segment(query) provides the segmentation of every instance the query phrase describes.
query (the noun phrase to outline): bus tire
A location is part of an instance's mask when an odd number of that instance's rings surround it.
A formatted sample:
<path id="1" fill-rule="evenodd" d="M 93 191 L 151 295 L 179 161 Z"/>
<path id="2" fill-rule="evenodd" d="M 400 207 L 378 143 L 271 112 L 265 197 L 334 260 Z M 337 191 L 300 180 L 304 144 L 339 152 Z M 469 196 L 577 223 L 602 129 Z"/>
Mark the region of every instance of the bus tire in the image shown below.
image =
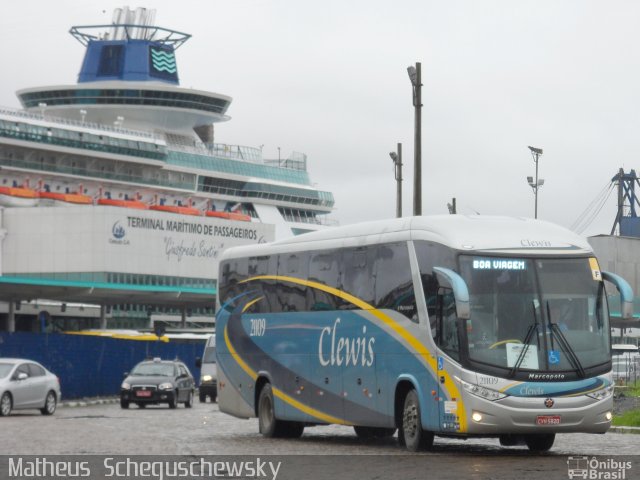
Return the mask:
<path id="1" fill-rule="evenodd" d="M 275 408 L 272 390 L 270 383 L 265 383 L 260 392 L 258 403 L 259 432 L 264 436 L 269 438 L 286 437 L 287 435 L 287 423 L 277 419 L 275 415 Z"/>
<path id="2" fill-rule="evenodd" d="M 434 437 L 433 433 L 422 429 L 421 420 L 421 416 L 419 400 L 416 392 L 413 388 L 407 394 L 405 398 L 402 419 L 402 437 L 406 446 L 409 451 L 416 452 L 422 450 L 430 449 L 433 444 Z"/>
<path id="3" fill-rule="evenodd" d="M 359 438 L 365 439 L 380 438 L 385 438 L 393 436 L 397 430 L 394 428 L 373 427 L 359 426 L 354 426 L 354 430 L 356 434 Z"/>
<path id="4" fill-rule="evenodd" d="M 524 437 L 526 444 L 530 451 L 535 452 L 545 452 L 551 449 L 553 445 L 555 438 L 555 434 L 529 434 Z"/>

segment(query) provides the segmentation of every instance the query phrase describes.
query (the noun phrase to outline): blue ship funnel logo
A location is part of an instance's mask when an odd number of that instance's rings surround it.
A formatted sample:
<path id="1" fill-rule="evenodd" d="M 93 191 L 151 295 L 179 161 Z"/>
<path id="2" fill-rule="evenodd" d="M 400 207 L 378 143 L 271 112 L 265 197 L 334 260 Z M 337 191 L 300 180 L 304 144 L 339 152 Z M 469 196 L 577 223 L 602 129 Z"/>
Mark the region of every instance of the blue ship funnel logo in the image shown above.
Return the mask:
<path id="1" fill-rule="evenodd" d="M 175 55 L 173 52 L 168 52 L 164 50 L 158 50 L 151 47 L 151 56 L 152 64 L 154 69 L 160 72 L 166 72 L 172 74 L 176 74 L 177 70 Z"/>

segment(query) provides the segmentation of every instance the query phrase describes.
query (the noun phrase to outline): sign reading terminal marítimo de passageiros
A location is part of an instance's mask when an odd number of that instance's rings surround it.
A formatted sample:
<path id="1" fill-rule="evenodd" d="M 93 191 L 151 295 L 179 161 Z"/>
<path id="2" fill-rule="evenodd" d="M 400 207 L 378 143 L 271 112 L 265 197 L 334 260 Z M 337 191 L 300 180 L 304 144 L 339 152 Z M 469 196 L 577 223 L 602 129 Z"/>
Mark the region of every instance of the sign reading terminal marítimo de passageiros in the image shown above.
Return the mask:
<path id="1" fill-rule="evenodd" d="M 228 237 L 240 239 L 258 240 L 258 231 L 254 228 L 247 228 L 211 225 L 201 223 L 182 220 L 171 220 L 131 216 L 127 216 L 127 226 L 132 228 L 165 231 L 170 232 L 195 234 L 220 237 Z"/>

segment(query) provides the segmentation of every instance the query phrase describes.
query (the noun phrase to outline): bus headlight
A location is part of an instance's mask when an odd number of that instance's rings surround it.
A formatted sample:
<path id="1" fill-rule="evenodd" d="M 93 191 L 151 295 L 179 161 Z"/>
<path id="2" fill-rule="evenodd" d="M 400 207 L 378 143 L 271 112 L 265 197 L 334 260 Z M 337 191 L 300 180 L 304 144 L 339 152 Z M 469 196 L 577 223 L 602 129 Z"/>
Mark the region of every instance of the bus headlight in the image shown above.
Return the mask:
<path id="1" fill-rule="evenodd" d="M 586 395 L 597 400 L 603 400 L 611 396 L 613 393 L 614 388 L 613 385 L 610 385 L 606 387 L 598 390 L 594 392 L 588 393 Z"/>
<path id="2" fill-rule="evenodd" d="M 212 381 L 212 376 L 210 375 L 205 375 L 201 377 L 201 382 L 208 382 Z"/>
<path id="3" fill-rule="evenodd" d="M 481 386 L 469 383 L 457 377 L 454 377 L 458 383 L 462 386 L 464 390 L 474 395 L 487 400 L 491 401 L 495 401 L 506 397 L 507 395 L 498 391 Z"/>

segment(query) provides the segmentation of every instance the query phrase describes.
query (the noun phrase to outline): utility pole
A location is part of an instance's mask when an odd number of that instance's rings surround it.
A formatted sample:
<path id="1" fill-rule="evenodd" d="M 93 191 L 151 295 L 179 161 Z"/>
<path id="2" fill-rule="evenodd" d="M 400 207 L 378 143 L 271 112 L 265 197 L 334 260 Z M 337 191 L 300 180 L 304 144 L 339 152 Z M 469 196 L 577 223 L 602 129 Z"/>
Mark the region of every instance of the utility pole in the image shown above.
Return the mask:
<path id="1" fill-rule="evenodd" d="M 421 187 L 422 185 L 421 176 L 421 109 L 422 105 L 421 100 L 421 62 L 416 62 L 415 67 L 410 65 L 407 69 L 412 85 L 413 93 L 413 103 L 415 111 L 414 128 L 414 196 L 413 215 L 418 216 L 422 215 L 422 202 Z"/>
<path id="2" fill-rule="evenodd" d="M 396 213 L 396 217 L 401 219 L 402 215 L 402 149 L 402 144 L 398 142 L 397 147 L 397 152 L 390 152 L 390 156 L 394 164 L 394 173 L 397 184 Z"/>

